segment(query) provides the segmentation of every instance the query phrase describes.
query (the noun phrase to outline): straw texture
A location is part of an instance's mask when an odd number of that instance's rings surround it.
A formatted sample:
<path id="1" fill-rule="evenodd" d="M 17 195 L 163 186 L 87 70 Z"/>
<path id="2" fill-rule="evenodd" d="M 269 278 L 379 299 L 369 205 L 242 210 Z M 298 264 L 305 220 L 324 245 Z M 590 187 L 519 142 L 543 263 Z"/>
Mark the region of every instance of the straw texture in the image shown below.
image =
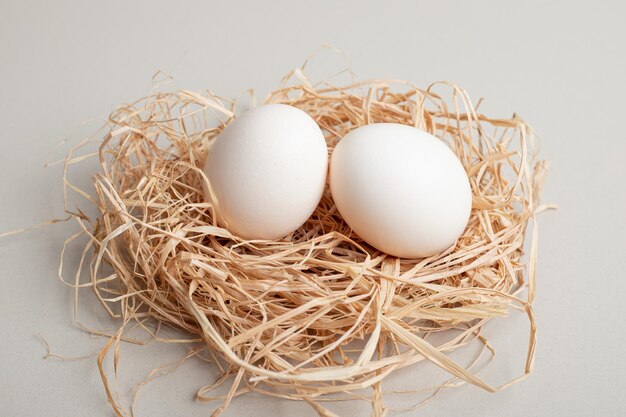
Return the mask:
<path id="1" fill-rule="evenodd" d="M 81 228 L 65 245 L 84 235 L 88 238 L 75 279 L 61 261 L 60 277 L 76 289 L 91 288 L 111 315 L 119 319 L 120 327 L 110 338 L 97 359 L 109 401 L 119 417 L 133 412 L 123 408 L 103 364 L 109 354 L 116 361 L 128 328 L 141 326 L 159 339 L 159 326 L 168 325 L 191 333 L 192 354 L 205 350 L 213 356 L 224 376 L 214 385 L 198 389 L 198 400 L 222 399 L 214 415 L 220 414 L 235 395 L 251 391 L 308 402 L 319 415 L 335 415 L 322 404 L 327 400 L 366 399 L 372 403 L 372 415 L 385 415 L 381 383 L 395 370 L 429 360 L 449 372 L 453 380 L 468 382 L 491 392 L 504 388 L 487 383 L 472 370 L 453 362 L 447 354 L 475 340 L 492 349 L 480 332 L 485 323 L 516 308 L 528 315 L 530 330 L 524 369 L 518 380 L 532 371 L 535 347 L 536 327 L 533 311 L 537 233 L 535 215 L 547 207 L 538 205 L 546 164 L 535 160 L 533 132 L 521 118 L 495 119 L 482 115 L 464 90 L 451 83 L 436 83 L 423 90 L 405 82 L 365 81 L 339 87 L 326 83 L 312 85 L 299 67 L 289 74 L 265 102 L 290 104 L 307 112 L 324 130 L 330 152 L 343 135 L 361 125 L 380 122 L 402 123 L 423 129 L 445 141 L 458 156 L 468 173 L 473 193 L 472 217 L 457 245 L 427 259 L 399 259 L 374 250 L 352 233 L 337 211 L 327 188 L 317 210 L 302 227 L 281 241 L 245 241 L 216 225 L 214 208 L 202 199 L 202 186 L 209 185 L 201 169 L 210 143 L 236 114 L 235 103 L 205 91 L 158 92 L 115 110 L 109 117 L 108 130 L 97 154 L 82 154 L 83 142 L 65 158 L 65 194 L 78 193 L 98 209 L 94 219 L 78 209 L 70 212 Z M 85 191 L 71 183 L 71 167 L 90 157 L 100 158 L 100 171 L 93 178 L 93 190 Z M 227 395 L 211 397 L 211 390 L 228 379 L 232 385 Z M 451 330 L 445 343 L 431 343 L 429 335 Z M 83 270 L 88 270 L 88 281 L 79 279 Z"/>

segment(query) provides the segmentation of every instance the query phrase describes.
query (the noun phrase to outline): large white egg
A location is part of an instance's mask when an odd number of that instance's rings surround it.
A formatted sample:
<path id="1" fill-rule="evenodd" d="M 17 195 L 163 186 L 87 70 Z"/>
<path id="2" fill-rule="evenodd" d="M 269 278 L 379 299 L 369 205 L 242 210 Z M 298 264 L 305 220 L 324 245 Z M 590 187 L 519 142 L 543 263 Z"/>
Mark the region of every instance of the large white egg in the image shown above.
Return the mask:
<path id="1" fill-rule="evenodd" d="M 432 255 L 446 249 L 456 242 L 466 226 L 470 215 L 472 200 L 471 189 L 466 172 L 457 157 L 444 142 L 426 132 L 407 125 L 382 123 L 363 126 L 352 131 L 340 140 L 333 152 L 329 177 L 331 192 L 339 212 L 355 233 L 372 246 L 391 255 L 407 258 L 419 258 Z"/>
<path id="2" fill-rule="evenodd" d="M 252 109 L 235 118 L 217 138 L 210 148 L 204 169 L 210 185 L 218 215 L 218 223 L 234 234 L 246 239 L 279 239 L 300 227 L 314 211 L 321 198 L 325 186 L 328 161 L 328 155 L 326 141 L 317 123 L 306 113 L 294 107 L 280 104 L 269 104 Z M 211 194 L 205 188 L 205 195 L 208 201 L 213 201 Z"/>

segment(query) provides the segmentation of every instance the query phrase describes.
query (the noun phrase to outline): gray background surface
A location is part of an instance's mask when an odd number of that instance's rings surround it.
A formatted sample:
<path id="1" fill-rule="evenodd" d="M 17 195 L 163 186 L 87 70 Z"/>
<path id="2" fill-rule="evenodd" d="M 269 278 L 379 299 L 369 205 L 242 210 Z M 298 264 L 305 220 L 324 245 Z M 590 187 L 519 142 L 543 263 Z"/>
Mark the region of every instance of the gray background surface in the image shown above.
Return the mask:
<path id="1" fill-rule="evenodd" d="M 277 85 L 281 77 L 324 43 L 345 51 L 359 77 L 408 79 L 422 86 L 437 80 L 451 80 L 466 88 L 474 99 L 486 97 L 484 113 L 505 118 L 515 111 L 528 120 L 542 136 L 542 157 L 553 161 L 542 201 L 558 203 L 561 210 L 540 216 L 537 312 L 540 334 L 534 375 L 504 392 L 492 395 L 470 386 L 444 392 L 434 401 L 407 415 L 452 416 L 617 416 L 626 413 L 626 361 L 623 354 L 625 342 L 626 236 L 626 140 L 624 130 L 626 8 L 622 1 L 532 1 L 244 2 L 85 2 L 81 1 L 0 2 L 0 233 L 62 216 L 60 167 L 42 168 L 50 149 L 85 120 L 105 116 L 116 104 L 148 94 L 151 76 L 160 68 L 176 76 L 172 88 L 211 89 L 228 97 L 255 87 L 260 97 Z M 0 241 L 0 416 L 111 416 L 92 355 L 105 340 L 88 336 L 71 324 L 71 291 L 55 278 L 61 241 L 75 228 L 69 225 L 57 225 Z M 208 416 L 215 405 L 194 402 L 195 388 L 210 382 L 211 367 L 191 360 L 178 372 L 157 380 L 142 391 L 136 411 L 139 416 Z M 523 318 L 514 316 L 492 324 L 491 335 L 500 352 L 495 365 L 484 377 L 499 383 L 521 371 L 526 328 Z M 121 379 L 137 382 L 153 367 L 180 356 L 182 347 L 153 344 L 143 347 L 124 347 Z M 312 411 L 305 405 L 252 395 L 236 399 L 225 416 L 287 415 Z M 43 360 L 46 350 L 38 335 L 46 337 L 56 354 L 89 357 L 75 361 Z M 427 368 L 397 376 L 395 384 L 428 382 Z M 334 408 L 343 415 L 364 415 L 368 409 L 366 404 Z M 87 321 L 99 318 L 97 305 L 88 303 L 82 308 Z"/>

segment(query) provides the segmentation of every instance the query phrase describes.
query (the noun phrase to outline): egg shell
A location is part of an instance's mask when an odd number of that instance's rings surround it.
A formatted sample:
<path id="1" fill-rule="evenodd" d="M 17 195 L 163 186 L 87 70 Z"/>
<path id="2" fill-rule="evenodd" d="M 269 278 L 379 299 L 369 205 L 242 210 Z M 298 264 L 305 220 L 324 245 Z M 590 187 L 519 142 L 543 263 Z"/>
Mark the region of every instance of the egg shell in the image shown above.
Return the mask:
<path id="1" fill-rule="evenodd" d="M 215 204 L 218 216 L 218 223 L 234 234 L 245 239 L 278 239 L 287 235 L 302 225 L 314 211 L 321 198 L 325 186 L 328 162 L 328 153 L 325 139 L 318 125 L 308 114 L 294 107 L 280 104 L 268 104 L 249 110 L 232 121 L 217 138 L 210 148 L 204 168 L 211 187 L 211 193 L 205 186 L 205 198 Z"/>
<path id="2" fill-rule="evenodd" d="M 443 141 L 426 132 L 410 126 L 390 123 L 364 125 L 350 132 L 338 142 L 332 155 L 329 179 L 332 195 L 339 212 L 355 233 L 372 246 L 391 255 L 406 258 L 420 258 L 433 255 L 450 247 L 460 236 L 467 224 L 471 209 L 472 195 L 468 177 L 458 158 Z"/>

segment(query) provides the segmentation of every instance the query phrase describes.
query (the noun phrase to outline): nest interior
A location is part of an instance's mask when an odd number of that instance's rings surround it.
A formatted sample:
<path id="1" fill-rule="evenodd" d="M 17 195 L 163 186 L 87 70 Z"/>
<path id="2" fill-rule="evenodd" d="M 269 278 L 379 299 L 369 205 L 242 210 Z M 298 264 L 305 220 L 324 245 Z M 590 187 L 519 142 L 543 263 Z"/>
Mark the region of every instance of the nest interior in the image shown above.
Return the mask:
<path id="1" fill-rule="evenodd" d="M 307 112 L 323 129 L 330 152 L 343 135 L 360 125 L 381 122 L 401 123 L 424 129 L 447 143 L 459 158 L 468 173 L 473 193 L 472 213 L 466 229 L 456 245 L 441 253 L 425 259 L 399 259 L 377 251 L 354 235 L 338 213 L 327 188 L 314 214 L 302 227 L 280 241 L 245 241 L 217 226 L 213 208 L 202 198 L 202 186 L 207 180 L 201 169 L 211 142 L 232 119 L 237 111 L 235 103 L 207 91 L 159 92 L 116 109 L 108 118 L 108 131 L 97 154 L 101 169 L 93 178 L 93 191 L 83 191 L 65 175 L 66 193 L 77 192 L 96 206 L 98 215 L 90 218 L 81 211 L 71 213 L 82 229 L 65 244 L 81 234 L 89 237 L 78 268 L 90 271 L 88 281 L 73 287 L 93 289 L 106 310 L 122 324 L 99 355 L 99 365 L 109 400 L 118 415 L 126 415 L 107 378 L 103 363 L 111 349 L 123 341 L 125 329 L 133 322 L 145 324 L 146 318 L 181 329 L 197 337 L 220 365 L 223 374 L 217 384 L 200 388 L 197 398 L 208 400 L 212 388 L 231 377 L 232 384 L 215 414 L 221 413 L 235 395 L 251 391 L 308 402 L 321 416 L 333 414 L 319 403 L 324 399 L 363 399 L 362 390 L 368 387 L 374 416 L 385 413 L 381 381 L 395 370 L 428 360 L 448 371 L 453 378 L 494 392 L 526 376 L 533 367 L 536 327 L 532 308 L 536 253 L 536 213 L 540 211 L 539 194 L 546 164 L 535 160 L 533 132 L 521 118 L 494 119 L 481 114 L 464 90 L 451 83 L 436 83 L 424 89 L 405 82 L 363 81 L 337 87 L 329 83 L 311 84 L 299 68 L 289 74 L 264 102 L 289 104 Z M 473 369 L 456 364 L 447 353 L 476 340 L 489 347 L 480 330 L 491 318 L 505 315 L 513 307 L 526 313 L 530 323 L 528 350 L 522 375 L 502 386 L 492 386 L 477 376 Z M 65 159 L 66 168 L 83 160 L 80 143 Z M 454 330 L 443 344 L 431 342 L 430 334 Z"/>

